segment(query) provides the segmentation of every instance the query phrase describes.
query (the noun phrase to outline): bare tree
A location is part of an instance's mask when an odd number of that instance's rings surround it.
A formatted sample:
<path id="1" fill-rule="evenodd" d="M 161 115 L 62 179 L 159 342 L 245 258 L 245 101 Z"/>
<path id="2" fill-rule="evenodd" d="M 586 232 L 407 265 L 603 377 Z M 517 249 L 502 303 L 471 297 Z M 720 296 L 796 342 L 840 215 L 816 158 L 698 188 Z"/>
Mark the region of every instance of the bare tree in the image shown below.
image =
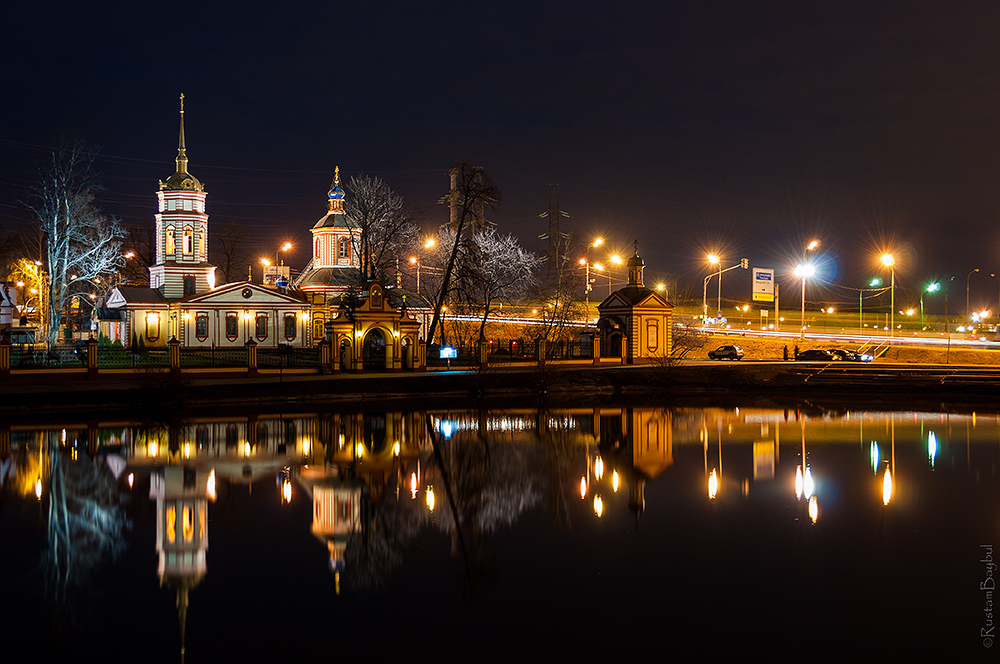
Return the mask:
<path id="1" fill-rule="evenodd" d="M 405 207 L 403 199 L 386 183 L 379 178 L 362 175 L 351 179 L 346 185 L 345 212 L 349 219 L 357 226 L 358 232 L 352 235 L 355 250 L 360 258 L 360 271 L 363 279 L 386 279 L 395 259 L 418 242 L 419 231 Z"/>
<path id="2" fill-rule="evenodd" d="M 77 139 L 57 147 L 48 154 L 38 173 L 39 178 L 32 190 L 32 199 L 28 206 L 34 213 L 43 237 L 43 267 L 46 272 L 47 316 L 46 338 L 51 348 L 57 343 L 64 309 L 71 297 L 88 289 L 90 284 L 105 281 L 110 274 L 119 271 L 123 263 L 120 240 L 125 234 L 118 220 L 103 215 L 94 205 L 93 191 L 97 188 L 92 169 L 93 152 Z"/>
<path id="3" fill-rule="evenodd" d="M 213 224 L 211 228 L 210 249 L 212 263 L 216 265 L 216 283 L 220 285 L 241 280 L 243 267 L 249 265 L 252 260 L 250 252 L 247 246 L 247 238 L 244 226 L 238 223 L 235 218 L 229 218 L 226 222 Z"/>
<path id="4" fill-rule="evenodd" d="M 441 281 L 432 321 L 429 328 L 427 342 L 432 343 L 441 315 L 441 311 L 451 291 L 452 276 L 464 247 L 470 240 L 470 235 L 486 225 L 485 209 L 495 210 L 501 202 L 501 192 L 481 167 L 471 165 L 468 161 L 453 167 L 450 172 L 452 184 L 448 199 L 450 208 L 449 233 L 451 240 L 450 248 Z"/>
<path id="5" fill-rule="evenodd" d="M 143 286 L 149 286 L 149 274 L 148 269 L 155 261 L 155 228 L 153 223 L 136 226 L 130 226 L 127 230 L 127 235 L 123 246 L 125 261 L 120 280 L 124 284 Z"/>
<path id="6" fill-rule="evenodd" d="M 463 281 L 467 286 L 463 295 L 471 310 L 482 310 L 478 336 L 480 342 L 485 339 L 485 328 L 489 316 L 498 310 L 497 305 L 512 304 L 529 294 L 533 288 L 540 261 L 535 255 L 523 249 L 513 235 L 500 235 L 494 228 L 484 227 L 475 233 L 470 251 L 465 254 L 461 271 L 464 275 Z"/>

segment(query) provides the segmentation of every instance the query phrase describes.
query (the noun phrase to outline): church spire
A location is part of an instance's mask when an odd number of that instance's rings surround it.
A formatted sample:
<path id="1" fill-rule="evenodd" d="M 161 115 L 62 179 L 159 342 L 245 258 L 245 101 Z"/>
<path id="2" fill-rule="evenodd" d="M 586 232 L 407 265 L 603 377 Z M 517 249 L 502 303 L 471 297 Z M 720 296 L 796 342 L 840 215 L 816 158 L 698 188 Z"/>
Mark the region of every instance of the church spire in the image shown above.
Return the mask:
<path id="1" fill-rule="evenodd" d="M 184 95 L 180 94 L 180 116 L 178 150 L 176 161 L 176 172 L 165 181 L 160 182 L 160 190 L 188 190 L 200 192 L 204 192 L 204 185 L 187 171 L 188 160 L 186 153 L 184 118 Z"/>
<path id="2" fill-rule="evenodd" d="M 185 147 L 184 114 L 184 94 L 180 93 L 180 118 L 179 139 L 178 154 L 176 159 L 177 169 L 177 173 L 187 173 L 187 166 L 188 160 L 186 156 Z"/>

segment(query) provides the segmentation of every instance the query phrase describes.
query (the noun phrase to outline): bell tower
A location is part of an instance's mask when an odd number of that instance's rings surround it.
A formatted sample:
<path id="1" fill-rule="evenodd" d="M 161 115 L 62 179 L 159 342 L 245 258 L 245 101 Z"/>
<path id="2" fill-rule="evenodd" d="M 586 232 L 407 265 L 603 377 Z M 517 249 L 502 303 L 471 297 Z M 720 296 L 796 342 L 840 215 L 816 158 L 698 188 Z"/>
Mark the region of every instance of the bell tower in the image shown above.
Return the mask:
<path id="1" fill-rule="evenodd" d="M 175 173 L 159 184 L 157 213 L 155 217 L 155 235 L 156 241 L 155 264 L 149 268 L 151 288 L 159 288 L 166 299 L 179 299 L 214 288 L 215 267 L 208 264 L 208 216 L 205 210 L 206 193 L 203 184 L 187 171 L 188 159 L 186 155 L 184 120 L 184 95 L 181 93 L 179 142 Z"/>

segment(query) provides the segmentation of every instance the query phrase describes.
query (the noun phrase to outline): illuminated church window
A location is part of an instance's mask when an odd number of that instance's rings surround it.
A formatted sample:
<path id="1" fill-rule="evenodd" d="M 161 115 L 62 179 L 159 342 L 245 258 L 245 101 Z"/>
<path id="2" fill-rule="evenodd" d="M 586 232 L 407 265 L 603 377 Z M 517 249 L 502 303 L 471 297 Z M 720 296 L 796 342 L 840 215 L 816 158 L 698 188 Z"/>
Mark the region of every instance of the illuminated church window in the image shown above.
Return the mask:
<path id="1" fill-rule="evenodd" d="M 165 232 L 165 254 L 175 254 L 175 228 L 172 226 L 167 226 Z"/>
<path id="2" fill-rule="evenodd" d="M 185 227 L 183 233 L 183 254 L 189 254 L 193 253 L 193 230 L 189 227 Z"/>

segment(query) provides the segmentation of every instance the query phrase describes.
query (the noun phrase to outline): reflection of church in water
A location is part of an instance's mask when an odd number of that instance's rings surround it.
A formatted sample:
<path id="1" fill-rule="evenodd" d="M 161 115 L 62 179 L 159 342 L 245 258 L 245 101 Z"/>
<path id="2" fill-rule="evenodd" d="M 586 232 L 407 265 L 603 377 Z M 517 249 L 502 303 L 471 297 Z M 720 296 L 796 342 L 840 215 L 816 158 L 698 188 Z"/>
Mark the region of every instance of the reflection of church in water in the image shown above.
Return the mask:
<path id="1" fill-rule="evenodd" d="M 208 573 L 209 513 L 218 496 L 228 491 L 263 491 L 282 504 L 305 497 L 312 505 L 311 532 L 327 550 L 330 570 L 339 586 L 341 574 L 350 574 L 348 551 L 382 505 L 408 504 L 405 518 L 428 522 L 435 510 L 450 512 L 443 490 L 445 473 L 435 460 L 434 440 L 446 456 L 459 445 L 481 445 L 482 435 L 513 443 L 535 441 L 559 433 L 568 435 L 571 476 L 565 486 L 582 485 L 583 498 L 611 503 L 613 494 L 627 494 L 627 508 L 638 515 L 644 508 L 644 486 L 673 465 L 672 412 L 663 409 L 603 408 L 553 411 L 492 412 L 421 412 L 331 413 L 287 417 L 262 415 L 226 421 L 196 419 L 172 430 L 133 432 L 130 472 L 150 475 L 150 498 L 157 502 L 156 545 L 160 582 L 176 593 L 182 645 L 189 630 L 187 612 L 192 593 Z M 506 477 L 538 476 L 539 468 L 514 467 Z M 455 524 L 446 517 L 442 526 L 454 530 Z"/>

